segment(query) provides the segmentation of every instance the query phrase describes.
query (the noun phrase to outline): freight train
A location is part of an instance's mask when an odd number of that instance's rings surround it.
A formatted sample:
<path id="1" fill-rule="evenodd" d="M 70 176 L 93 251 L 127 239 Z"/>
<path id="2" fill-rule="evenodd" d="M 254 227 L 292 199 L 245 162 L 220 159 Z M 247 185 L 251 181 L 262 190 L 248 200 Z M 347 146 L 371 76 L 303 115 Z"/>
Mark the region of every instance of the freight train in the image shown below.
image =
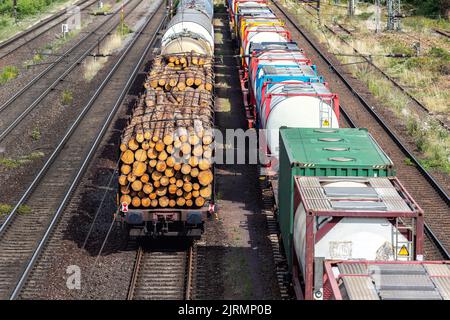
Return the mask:
<path id="1" fill-rule="evenodd" d="M 213 16 L 213 0 L 180 0 L 177 6 L 176 13 L 167 24 L 162 38 L 160 55 L 153 60 L 153 65 L 144 84 L 145 92 L 138 100 L 122 136 L 120 146 L 120 174 L 118 180 L 119 189 L 117 197 L 118 209 L 114 219 L 128 228 L 131 237 L 163 237 L 172 236 L 199 239 L 202 233 L 205 218 L 215 212 L 214 193 L 214 165 L 212 159 L 214 151 L 214 141 L 212 130 L 214 123 L 213 95 L 214 85 L 213 62 L 214 45 Z"/>
<path id="2" fill-rule="evenodd" d="M 298 44 L 292 41 L 290 31 L 272 10 L 267 0 L 227 0 L 230 28 L 238 47 L 241 60 L 240 80 L 249 127 L 256 127 L 263 137 L 260 147 L 268 160 L 262 165 L 260 180 L 273 192 L 275 201 L 274 209 L 280 229 L 279 241 L 287 262 L 288 277 L 298 299 L 450 299 L 450 292 L 440 277 L 450 277 L 450 262 L 423 262 L 424 224 L 423 211 L 396 177 L 393 163 L 366 129 L 339 128 L 339 96 L 333 93 L 310 59 L 306 56 Z"/>

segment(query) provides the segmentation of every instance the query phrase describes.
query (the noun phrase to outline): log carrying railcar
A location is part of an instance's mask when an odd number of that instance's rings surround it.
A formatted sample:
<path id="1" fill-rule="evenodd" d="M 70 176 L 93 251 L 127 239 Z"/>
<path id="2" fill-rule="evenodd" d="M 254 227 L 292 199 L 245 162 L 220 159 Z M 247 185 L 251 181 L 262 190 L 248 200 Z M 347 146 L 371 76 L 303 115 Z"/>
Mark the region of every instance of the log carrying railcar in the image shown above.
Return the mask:
<path id="1" fill-rule="evenodd" d="M 212 22 L 213 6 L 210 0 L 187 0 L 180 2 L 177 13 L 169 23 L 162 38 L 161 56 L 156 57 L 144 85 L 145 91 L 134 107 L 130 121 L 123 134 L 120 146 L 120 168 L 118 202 L 119 209 L 115 218 L 129 228 L 131 236 L 184 236 L 198 239 L 201 235 L 205 218 L 215 211 L 214 197 L 215 193 L 214 166 L 214 138 L 212 129 L 214 125 L 213 93 L 214 89 L 213 57 L 214 49 L 214 36 Z"/>

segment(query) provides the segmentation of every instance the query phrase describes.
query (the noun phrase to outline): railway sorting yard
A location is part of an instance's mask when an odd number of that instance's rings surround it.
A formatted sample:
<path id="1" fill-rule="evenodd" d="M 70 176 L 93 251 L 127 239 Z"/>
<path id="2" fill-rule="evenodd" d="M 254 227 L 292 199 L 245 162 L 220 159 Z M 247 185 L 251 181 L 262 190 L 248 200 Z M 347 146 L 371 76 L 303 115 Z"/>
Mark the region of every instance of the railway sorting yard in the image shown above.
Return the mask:
<path id="1" fill-rule="evenodd" d="M 53 12 L 0 44 L 0 299 L 234 300 L 396 300 L 401 299 L 450 300 L 450 242 L 448 112 L 448 80 L 448 21 L 432 24 L 417 42 L 428 53 L 412 52 L 405 43 L 414 43 L 419 32 L 407 17 L 406 31 L 373 30 L 372 16 L 379 10 L 369 1 L 357 4 L 355 13 L 339 1 L 244 0 L 82 0 L 69 2 L 73 6 Z M 402 62 L 417 73 L 419 65 L 439 82 L 433 88 L 398 71 Z M 398 37 L 401 45 L 393 51 L 377 45 L 372 54 L 368 53 L 367 41 L 389 42 Z M 433 68 L 425 70 L 429 53 Z M 402 101 L 400 107 L 392 103 L 392 96 Z"/>

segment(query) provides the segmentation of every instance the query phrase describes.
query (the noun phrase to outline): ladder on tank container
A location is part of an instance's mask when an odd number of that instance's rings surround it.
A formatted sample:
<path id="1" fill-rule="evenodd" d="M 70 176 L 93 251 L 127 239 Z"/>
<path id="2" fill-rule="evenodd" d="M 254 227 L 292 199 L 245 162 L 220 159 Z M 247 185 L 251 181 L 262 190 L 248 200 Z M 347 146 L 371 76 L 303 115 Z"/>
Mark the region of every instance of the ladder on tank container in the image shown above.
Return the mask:
<path id="1" fill-rule="evenodd" d="M 331 99 L 327 99 L 321 98 L 319 104 L 319 122 L 320 120 L 319 127 L 322 128 L 332 128 L 332 122 L 333 116 L 332 118 L 333 110 L 333 100 Z"/>
<path id="2" fill-rule="evenodd" d="M 399 217 L 395 219 L 395 225 L 396 226 L 392 225 L 393 231 L 393 240 L 394 260 L 403 260 L 410 261 L 414 260 L 414 247 L 415 231 L 414 220 L 411 218 L 409 222 L 404 218 Z M 403 232 L 409 233 L 411 240 L 408 240 L 408 235 L 405 236 Z M 403 235 L 407 240 L 405 241 L 399 238 Z"/>

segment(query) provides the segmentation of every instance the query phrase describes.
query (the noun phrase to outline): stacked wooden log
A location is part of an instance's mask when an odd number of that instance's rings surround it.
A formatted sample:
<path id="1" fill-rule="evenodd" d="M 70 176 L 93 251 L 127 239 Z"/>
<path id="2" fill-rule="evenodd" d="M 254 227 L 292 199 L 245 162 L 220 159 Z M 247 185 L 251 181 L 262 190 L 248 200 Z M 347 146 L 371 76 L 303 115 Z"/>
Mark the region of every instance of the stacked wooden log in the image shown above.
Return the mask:
<path id="1" fill-rule="evenodd" d="M 121 151 L 119 184 L 120 192 L 120 202 L 135 208 L 200 208 L 212 197 L 213 187 L 213 153 L 214 149 L 213 128 L 214 117 L 213 110 L 213 75 L 211 58 L 192 53 L 166 56 L 159 56 L 155 59 L 144 85 L 146 92 L 136 103 L 130 121 L 123 134 L 120 146 Z"/>

